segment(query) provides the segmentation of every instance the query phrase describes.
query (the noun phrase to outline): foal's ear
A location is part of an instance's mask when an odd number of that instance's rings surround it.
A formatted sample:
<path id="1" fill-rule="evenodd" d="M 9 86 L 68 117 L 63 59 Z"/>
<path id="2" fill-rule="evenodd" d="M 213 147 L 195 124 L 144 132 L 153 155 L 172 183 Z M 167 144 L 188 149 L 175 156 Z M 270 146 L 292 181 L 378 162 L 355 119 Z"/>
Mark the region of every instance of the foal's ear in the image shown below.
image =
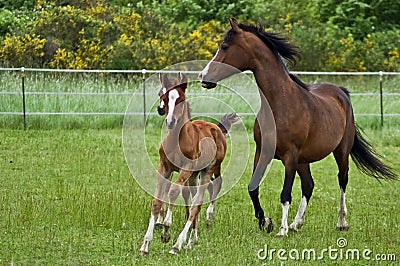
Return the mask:
<path id="1" fill-rule="evenodd" d="M 236 32 L 238 32 L 240 29 L 238 25 L 239 24 L 237 20 L 235 18 L 231 18 L 229 21 L 230 23 L 231 29 L 235 31 Z"/>
<path id="2" fill-rule="evenodd" d="M 188 83 L 187 85 L 188 80 L 186 75 L 179 72 L 178 77 L 180 85 L 180 88 L 185 91 L 187 87 Z"/>
<path id="3" fill-rule="evenodd" d="M 170 86 L 169 87 L 170 82 L 169 84 L 169 78 L 168 80 L 167 74 L 164 74 L 160 73 L 159 76 L 160 81 L 163 87 L 168 89 Z"/>

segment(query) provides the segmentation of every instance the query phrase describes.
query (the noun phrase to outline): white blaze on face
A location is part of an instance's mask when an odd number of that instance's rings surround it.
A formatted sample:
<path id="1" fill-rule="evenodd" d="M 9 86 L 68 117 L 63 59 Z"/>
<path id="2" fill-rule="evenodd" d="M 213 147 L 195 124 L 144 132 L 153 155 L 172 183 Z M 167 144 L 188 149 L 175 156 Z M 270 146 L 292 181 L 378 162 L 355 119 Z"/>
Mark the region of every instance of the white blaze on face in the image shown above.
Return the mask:
<path id="1" fill-rule="evenodd" d="M 164 108 L 165 102 L 164 104 L 164 100 L 161 100 L 159 107 L 162 108 Z"/>
<path id="2" fill-rule="evenodd" d="M 168 97 L 169 98 L 168 105 L 168 113 L 166 119 L 167 124 L 170 124 L 173 118 L 173 114 L 175 106 L 176 101 L 179 97 L 179 94 L 177 90 L 175 89 L 174 89 L 170 91 Z"/>
<path id="3" fill-rule="evenodd" d="M 165 104 L 164 100 L 161 100 L 159 107 L 162 108 L 164 108 Z M 160 97 L 166 93 L 167 91 L 167 90 L 164 86 L 162 89 L 162 93 Z"/>
<path id="4" fill-rule="evenodd" d="M 199 76 L 201 76 L 201 81 L 204 81 L 204 78 L 208 73 L 211 63 L 213 62 L 217 55 L 219 51 L 219 48 L 213 58 L 209 61 L 205 68 L 200 72 Z"/>

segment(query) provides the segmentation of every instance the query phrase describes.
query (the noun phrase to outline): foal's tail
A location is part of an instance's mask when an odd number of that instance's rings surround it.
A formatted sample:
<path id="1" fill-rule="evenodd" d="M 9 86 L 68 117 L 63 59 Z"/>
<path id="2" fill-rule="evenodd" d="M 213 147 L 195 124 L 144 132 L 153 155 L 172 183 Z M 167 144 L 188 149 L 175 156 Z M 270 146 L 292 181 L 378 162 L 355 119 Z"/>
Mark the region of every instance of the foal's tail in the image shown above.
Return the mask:
<path id="1" fill-rule="evenodd" d="M 399 180 L 399 176 L 395 173 L 393 171 L 390 167 L 386 165 L 381 161 L 381 157 L 363 137 L 361 133 L 356 126 L 356 130 L 354 139 L 354 143 L 351 150 L 350 154 L 353 160 L 357 167 L 360 171 L 377 179 L 395 180 Z"/>
<path id="2" fill-rule="evenodd" d="M 239 122 L 241 119 L 241 117 L 235 113 L 231 113 L 223 116 L 218 124 L 218 126 L 225 135 L 227 135 L 232 125 Z"/>

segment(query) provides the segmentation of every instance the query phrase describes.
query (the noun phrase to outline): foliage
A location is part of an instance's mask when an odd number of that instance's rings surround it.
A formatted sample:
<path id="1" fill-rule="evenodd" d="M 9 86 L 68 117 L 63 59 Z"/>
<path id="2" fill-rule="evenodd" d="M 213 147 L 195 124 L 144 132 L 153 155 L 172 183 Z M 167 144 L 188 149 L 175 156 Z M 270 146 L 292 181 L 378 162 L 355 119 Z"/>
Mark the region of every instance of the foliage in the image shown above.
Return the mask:
<path id="1" fill-rule="evenodd" d="M 0 59 L 3 63 L 7 65 L 20 67 L 26 65 L 33 66 L 40 62 L 44 55 L 44 51 L 43 50 L 46 40 L 34 34 L 26 34 L 23 36 L 8 36 L 4 39 L 0 48 Z"/>
<path id="2" fill-rule="evenodd" d="M 398 20 L 400 4 L 397 0 L 335 0 L 289 1 L 271 0 L 267 2 L 260 0 L 238 0 L 234 1 L 218 0 L 207 1 L 201 0 L 169 0 L 165 1 L 151 0 L 133 1 L 123 0 L 100 1 L 90 0 L 39 0 L 35 2 L 19 0 L 20 1 L 1 1 L 0 22 L 0 56 L 3 66 L 14 66 L 89 69 L 142 69 L 159 69 L 178 62 L 196 59 L 210 59 L 215 52 L 222 37 L 228 26 L 227 19 L 233 17 L 244 23 L 262 23 L 267 29 L 284 34 L 300 47 L 303 53 L 303 59 L 295 68 L 301 70 L 350 71 L 399 71 L 400 24 Z M 43 41 L 30 44 L 23 41 L 26 36 L 34 36 Z M 17 41 L 15 46 L 9 46 L 11 40 Z M 32 51 L 42 51 L 37 53 L 31 58 Z"/>

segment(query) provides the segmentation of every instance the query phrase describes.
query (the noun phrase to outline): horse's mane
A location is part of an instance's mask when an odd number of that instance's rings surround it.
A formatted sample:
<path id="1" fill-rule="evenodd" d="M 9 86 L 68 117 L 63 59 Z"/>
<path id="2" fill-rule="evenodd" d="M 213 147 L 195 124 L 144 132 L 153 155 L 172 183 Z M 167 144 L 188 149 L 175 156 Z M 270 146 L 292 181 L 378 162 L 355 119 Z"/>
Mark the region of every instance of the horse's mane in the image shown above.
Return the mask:
<path id="1" fill-rule="evenodd" d="M 304 83 L 296 76 L 290 73 L 282 59 L 283 58 L 293 65 L 296 65 L 301 56 L 300 52 L 298 47 L 290 43 L 288 38 L 283 37 L 278 34 L 274 33 L 266 32 L 261 24 L 257 26 L 251 25 L 239 24 L 238 26 L 243 30 L 251 33 L 255 35 L 263 41 L 275 55 L 278 61 L 280 61 L 292 80 L 301 87 L 308 90 L 308 86 Z M 234 31 L 231 28 L 226 34 L 224 40 L 228 42 L 233 40 Z"/>

